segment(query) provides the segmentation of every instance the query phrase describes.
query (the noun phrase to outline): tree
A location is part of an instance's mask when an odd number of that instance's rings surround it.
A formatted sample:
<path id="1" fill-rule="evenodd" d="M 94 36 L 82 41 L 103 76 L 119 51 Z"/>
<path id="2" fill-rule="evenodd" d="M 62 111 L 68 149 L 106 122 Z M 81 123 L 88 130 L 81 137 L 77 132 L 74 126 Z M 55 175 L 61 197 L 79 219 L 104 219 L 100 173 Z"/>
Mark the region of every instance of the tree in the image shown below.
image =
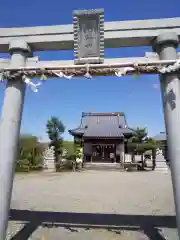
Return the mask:
<path id="1" fill-rule="evenodd" d="M 64 141 L 63 144 L 63 149 L 67 151 L 66 156 L 67 159 L 73 160 L 75 157 L 75 149 L 74 142 L 72 141 Z"/>
<path id="2" fill-rule="evenodd" d="M 131 138 L 130 137 L 130 142 L 140 143 L 144 142 L 144 141 L 147 137 L 147 133 L 148 135 L 146 128 L 142 128 L 136 127 L 138 128 L 134 131 L 136 131 L 136 135 Z"/>
<path id="3" fill-rule="evenodd" d="M 141 146 L 139 145 L 143 143 L 145 138 L 147 138 L 147 133 L 146 128 L 141 128 L 137 127 L 137 129 L 135 131 L 135 135 L 133 136 L 129 139 L 128 138 L 128 142 L 127 145 L 130 152 L 136 153 L 140 153 L 141 151 L 139 147 Z"/>
<path id="4" fill-rule="evenodd" d="M 25 148 L 31 147 L 35 147 L 38 143 L 38 138 L 35 136 L 28 134 L 21 134 L 20 137 L 19 142 L 19 146 Z"/>
<path id="5" fill-rule="evenodd" d="M 46 127 L 47 129 L 47 133 L 50 140 L 51 140 L 50 145 L 50 146 L 54 146 L 55 154 L 55 159 L 56 165 L 57 167 L 59 155 L 61 155 L 63 150 L 63 141 L 62 134 L 64 133 L 65 129 L 65 127 L 61 120 L 60 120 L 56 117 L 51 117 L 51 119 L 47 121 Z"/>
<path id="6" fill-rule="evenodd" d="M 19 140 L 19 151 L 18 158 L 16 162 L 16 171 L 21 171 L 38 170 L 42 169 L 43 165 L 43 156 L 42 158 L 43 152 L 43 148 L 39 142 L 38 143 L 38 138 L 29 134 L 21 134 Z"/>
<path id="7" fill-rule="evenodd" d="M 129 150 L 130 148 L 132 152 L 136 152 L 140 154 L 141 154 L 148 150 L 152 150 L 156 148 L 157 146 L 156 142 L 152 139 L 153 138 L 148 137 L 148 133 L 146 129 L 147 128 L 139 128 L 139 126 L 136 130 L 136 135 L 132 137 L 128 140 L 128 144 Z"/>

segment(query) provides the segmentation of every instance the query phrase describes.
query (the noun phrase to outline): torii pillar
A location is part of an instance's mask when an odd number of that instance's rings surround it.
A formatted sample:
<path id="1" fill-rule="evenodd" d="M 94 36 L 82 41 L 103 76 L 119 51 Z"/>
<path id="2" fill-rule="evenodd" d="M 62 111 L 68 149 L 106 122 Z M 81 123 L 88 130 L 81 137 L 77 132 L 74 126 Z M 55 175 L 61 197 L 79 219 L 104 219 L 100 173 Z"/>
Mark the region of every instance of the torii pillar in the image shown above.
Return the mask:
<path id="1" fill-rule="evenodd" d="M 170 162 L 170 164 L 172 179 L 173 188 L 175 204 L 176 214 L 178 233 L 180 239 L 180 76 L 178 72 L 171 72 L 173 73 L 168 73 L 160 75 L 160 80 L 162 99 L 163 104 L 164 116 L 166 130 L 168 150 L 168 155 Z M 176 48 L 178 47 L 179 41 L 177 34 L 173 32 L 168 32 L 170 33 L 165 33 L 161 34 L 155 39 L 154 44 L 154 48 L 157 52 L 161 60 L 177 60 L 177 55 Z"/>
<path id="2" fill-rule="evenodd" d="M 6 240 L 6 233 L 9 216 L 9 211 L 12 192 L 13 181 L 14 173 L 14 168 L 17 155 L 18 146 L 21 121 L 23 108 L 25 91 L 25 84 L 20 76 L 13 80 L 8 80 L 7 85 L 5 92 L 4 102 L 2 110 L 0 125 L 0 240 Z M 9 50 L 10 54 L 12 55 L 11 60 L 11 67 L 21 67 L 25 66 L 27 58 L 30 52 L 30 50 L 26 42 L 22 40 L 15 40 L 10 43 Z"/>

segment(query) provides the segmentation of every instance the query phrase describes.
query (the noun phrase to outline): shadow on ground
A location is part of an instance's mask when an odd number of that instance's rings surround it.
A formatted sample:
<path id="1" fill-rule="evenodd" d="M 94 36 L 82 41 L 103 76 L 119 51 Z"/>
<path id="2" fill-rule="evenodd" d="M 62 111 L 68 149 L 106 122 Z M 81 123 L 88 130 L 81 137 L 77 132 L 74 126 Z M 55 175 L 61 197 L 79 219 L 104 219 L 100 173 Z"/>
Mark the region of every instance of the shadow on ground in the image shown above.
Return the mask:
<path id="1" fill-rule="evenodd" d="M 162 236 L 159 228 L 176 228 L 176 221 L 175 216 L 162 216 L 140 215 L 129 215 L 111 214 L 89 213 L 81 213 L 59 212 L 31 211 L 23 210 L 11 209 L 10 214 L 10 221 L 17 221 L 26 222 L 25 226 L 13 237 L 12 236 L 11 240 L 27 240 L 32 234 L 39 226 L 50 228 L 63 227 L 67 229 L 72 232 L 77 232 L 76 228 L 82 228 L 86 230 L 97 229 L 104 229 L 120 234 L 122 230 L 140 231 L 147 235 L 149 239 L 156 240 L 164 240 L 166 239 Z"/>

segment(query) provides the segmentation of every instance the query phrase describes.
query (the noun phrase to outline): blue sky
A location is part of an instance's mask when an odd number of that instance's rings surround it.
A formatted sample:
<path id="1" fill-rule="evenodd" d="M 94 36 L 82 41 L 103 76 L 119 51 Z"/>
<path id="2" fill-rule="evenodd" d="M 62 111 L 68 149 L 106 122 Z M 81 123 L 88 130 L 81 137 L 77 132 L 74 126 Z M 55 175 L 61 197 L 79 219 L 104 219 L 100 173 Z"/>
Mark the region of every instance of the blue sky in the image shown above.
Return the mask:
<path id="1" fill-rule="evenodd" d="M 29 89 L 27 89 L 25 101 L 21 131 L 25 133 L 33 134 L 45 140 L 47 139 L 45 126 L 48 119 L 52 116 L 56 116 L 62 120 L 65 125 L 67 130 L 76 127 L 79 123 L 82 111 L 94 111 L 99 112 L 124 111 L 128 122 L 131 127 L 148 127 L 148 133 L 152 136 L 159 132 L 164 130 L 164 125 L 158 76 L 150 75 L 152 76 L 143 75 L 137 79 L 133 77 L 125 77 L 121 78 L 115 77 L 105 77 L 97 78 L 95 77 L 91 80 L 76 79 L 71 81 L 55 79 L 50 79 L 41 86 L 39 93 L 34 93 Z M 162 0 L 157 1 L 153 0 L 149 1 L 141 0 L 129 0 L 125 1 L 119 0 L 106 1 L 100 0 L 83 1 L 83 0 L 70 1 L 50 0 L 52 1 L 36 0 L 27 1 L 21 0 L 8 0 L 10 1 L 1 0 L 0 27 L 20 27 L 27 26 L 56 25 L 72 23 L 72 10 L 81 9 L 104 8 L 105 12 L 105 21 L 137 20 L 144 19 L 158 18 L 179 17 L 179 0 L 166 1 Z M 140 47 L 138 48 L 105 49 L 105 57 L 111 58 L 117 57 L 144 56 L 145 51 L 151 51 L 151 47 Z M 37 52 L 33 55 L 40 56 L 41 60 L 73 59 L 73 51 Z M 2 106 L 4 93 L 3 83 L 0 87 L 0 106 Z M 71 139 L 67 132 L 63 135 L 65 139 Z M 0 57 L 9 57 L 5 54 L 0 54 Z"/>

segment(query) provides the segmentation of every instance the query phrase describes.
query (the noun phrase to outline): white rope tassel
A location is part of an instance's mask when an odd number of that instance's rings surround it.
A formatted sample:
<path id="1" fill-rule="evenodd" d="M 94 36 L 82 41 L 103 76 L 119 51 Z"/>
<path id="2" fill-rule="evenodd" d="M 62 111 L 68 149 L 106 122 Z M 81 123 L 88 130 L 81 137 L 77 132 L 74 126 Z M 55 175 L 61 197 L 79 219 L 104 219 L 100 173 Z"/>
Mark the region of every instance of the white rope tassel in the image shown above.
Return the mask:
<path id="1" fill-rule="evenodd" d="M 120 68 L 119 71 L 115 72 L 115 75 L 119 77 L 121 77 L 127 75 L 128 72 L 131 71 L 135 70 L 135 68 L 130 67 L 126 67 L 124 68 Z"/>
<path id="2" fill-rule="evenodd" d="M 89 72 L 89 67 L 90 69 L 89 64 L 87 64 L 86 67 L 86 72 L 84 76 L 85 77 L 89 79 L 92 79 L 92 77 L 90 73 Z"/>
<path id="3" fill-rule="evenodd" d="M 63 78 L 63 77 L 67 79 L 70 79 L 74 76 L 72 75 L 68 76 L 64 74 L 64 73 L 60 71 L 61 72 L 53 71 L 53 73 L 57 76 L 61 78 Z"/>
<path id="4" fill-rule="evenodd" d="M 180 70 L 180 59 L 179 59 L 175 62 L 177 63 L 173 63 L 175 64 L 169 66 L 165 66 L 161 68 L 159 68 L 159 72 L 163 74 L 168 73 L 174 72 Z"/>
<path id="5" fill-rule="evenodd" d="M 41 73 L 40 80 L 45 81 L 43 80 L 47 80 L 47 76 L 45 74 L 45 69 L 41 69 L 42 75 Z"/>
<path id="6" fill-rule="evenodd" d="M 123 75 L 122 71 L 119 69 L 119 70 L 115 72 L 115 75 L 118 77 L 122 77 Z"/>
<path id="7" fill-rule="evenodd" d="M 24 82 L 33 90 L 31 91 L 38 92 L 38 88 L 41 84 L 42 83 L 38 83 L 36 84 L 30 81 L 32 80 L 25 75 L 23 77 Z"/>

